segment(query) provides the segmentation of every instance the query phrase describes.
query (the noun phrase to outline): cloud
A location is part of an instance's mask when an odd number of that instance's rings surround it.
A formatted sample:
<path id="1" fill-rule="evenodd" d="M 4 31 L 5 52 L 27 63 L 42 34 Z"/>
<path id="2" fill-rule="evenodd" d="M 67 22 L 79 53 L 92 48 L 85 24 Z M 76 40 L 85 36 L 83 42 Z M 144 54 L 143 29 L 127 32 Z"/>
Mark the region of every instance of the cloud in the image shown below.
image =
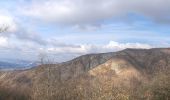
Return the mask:
<path id="1" fill-rule="evenodd" d="M 1 48 L 8 47 L 8 41 L 6 37 L 0 37 L 0 46 Z"/>
<path id="2" fill-rule="evenodd" d="M 61 42 L 54 38 L 49 38 L 51 39 L 47 39 L 46 42 L 48 45 L 48 46 L 61 47 L 70 47 L 79 48 L 81 46 L 78 45 L 65 43 Z M 67 40 L 66 38 L 65 40 Z"/>
<path id="3" fill-rule="evenodd" d="M 42 48 L 39 48 L 39 52 L 38 50 L 39 54 L 40 52 L 46 54 L 51 57 L 55 57 L 53 58 L 57 60 L 55 61 L 62 62 L 68 60 L 70 60 L 81 55 L 85 54 L 94 53 L 98 53 L 113 52 L 121 50 L 128 48 L 133 48 L 140 49 L 140 48 L 144 49 L 148 49 L 154 47 L 148 44 L 138 43 L 121 43 L 113 41 L 110 41 L 108 44 L 102 45 L 83 44 L 76 45 L 60 46 L 54 46 Z"/>
<path id="4" fill-rule="evenodd" d="M 77 54 L 81 54 L 87 52 L 86 50 L 87 49 L 82 46 L 78 47 L 80 48 L 76 47 L 78 48 L 70 47 L 61 47 L 63 48 L 60 47 L 56 48 L 58 47 L 54 48 L 53 47 L 51 48 L 47 48 L 48 53 L 49 52 L 60 53 L 71 53 L 75 54 L 75 53 Z"/>
<path id="5" fill-rule="evenodd" d="M 121 43 L 113 41 L 111 41 L 107 44 L 103 45 L 99 45 L 85 44 L 80 44 L 79 46 L 77 45 L 72 45 L 72 46 L 70 45 L 62 47 L 50 47 L 45 49 L 49 52 L 60 53 L 70 53 L 77 54 L 75 53 L 79 54 L 94 53 L 109 52 L 121 50 L 128 48 L 132 48 L 141 49 L 139 48 L 147 49 L 152 48 L 152 46 L 148 44 L 138 43 Z"/>
<path id="6" fill-rule="evenodd" d="M 47 45 L 47 44 L 46 40 L 43 39 L 40 34 L 37 33 L 33 31 L 30 31 L 26 29 L 21 29 L 15 33 L 15 35 L 18 39 L 22 41 L 33 42 L 40 45 Z"/>
<path id="7" fill-rule="evenodd" d="M 72 59 L 75 57 L 85 54 L 92 53 L 99 53 L 108 52 L 112 52 L 125 49 L 128 48 L 143 48 L 148 49 L 154 47 L 148 44 L 138 43 L 121 43 L 113 41 L 111 41 L 107 44 L 100 45 L 94 44 L 69 44 L 57 41 L 52 39 L 46 40 L 47 45 L 45 46 L 36 44 L 33 42 L 21 42 L 21 40 L 15 40 L 15 42 L 11 40 L 11 41 L 6 37 L 0 37 L 0 50 L 5 50 L 4 52 L 8 53 L 12 52 L 15 57 L 17 53 L 19 55 L 22 57 L 27 56 L 27 58 L 29 58 L 36 59 L 38 54 L 39 54 L 42 52 L 46 53 L 49 56 L 54 57 L 56 61 L 61 62 Z"/>
<path id="8" fill-rule="evenodd" d="M 170 0 L 139 0 L 135 1 L 129 0 L 44 0 L 40 2 L 38 1 L 32 0 L 31 4 L 29 5 L 24 5 L 22 8 L 22 13 L 27 16 L 31 16 L 31 17 L 45 21 L 45 22 L 54 23 L 61 25 L 81 25 L 79 26 L 86 24 L 101 24 L 103 21 L 115 18 L 115 20 L 120 19 L 124 21 L 129 19 L 128 18 L 129 13 L 133 13 L 141 15 L 146 17 L 150 19 L 155 22 L 164 23 L 170 23 L 170 15 L 169 11 L 170 7 Z"/>
<path id="9" fill-rule="evenodd" d="M 157 29 L 149 24 L 145 26 L 145 21 L 136 18 L 132 15 L 136 13 L 135 17 L 139 17 L 143 16 L 156 23 L 166 23 L 170 24 L 170 15 L 169 11 L 170 7 L 170 0 L 138 0 L 134 1 L 130 0 L 40 0 L 17 0 L 17 3 L 11 3 L 10 1 L 8 6 L 4 7 L 4 9 L 9 10 L 8 13 L 0 12 L 0 27 L 9 26 L 9 28 L 7 32 L 0 33 L 0 48 L 7 46 L 9 47 L 5 51 L 10 50 L 14 55 L 20 53 L 27 56 L 38 54 L 41 50 L 49 53 L 56 56 L 56 59 L 59 55 L 61 59 L 65 59 L 74 57 L 80 55 L 89 53 L 93 53 L 108 52 L 120 50 L 127 48 L 145 48 L 147 49 L 152 47 L 150 41 L 161 41 L 166 39 L 166 37 L 168 41 L 168 31 L 165 27 L 166 33 L 161 31 L 165 29 Z M 138 22 L 137 24 L 130 25 L 125 22 L 130 22 L 136 21 L 136 19 L 144 24 L 138 26 Z M 135 41 L 142 41 L 149 42 L 149 44 L 134 42 Z M 115 42 L 116 41 L 132 41 L 131 43 L 129 42 L 125 43 Z M 55 25 L 64 26 L 63 29 L 56 28 Z M 108 43 L 102 44 L 109 40 L 115 40 Z M 122 21 L 118 24 L 113 22 L 115 21 Z M 80 29 L 84 31 L 76 31 L 73 29 Z M 68 25 L 73 27 L 66 28 L 64 27 Z M 160 36 L 160 33 L 164 33 L 165 35 Z M 51 39 L 51 37 L 56 37 L 56 39 Z M 144 28 L 148 26 L 150 28 Z M 5 3 L 8 4 L 8 2 Z"/>
<path id="10" fill-rule="evenodd" d="M 21 41 L 25 41 L 34 42 L 41 45 L 46 45 L 46 41 L 42 39 L 42 38 L 39 34 L 35 32 L 25 28 L 24 26 L 23 28 L 21 24 L 16 21 L 15 17 L 8 15 L 10 14 L 5 14 L 5 11 L 4 14 L 0 14 L 0 28 L 2 29 L 6 29 L 4 32 L 0 32 L 0 36 L 7 37 L 5 38 L 10 38 L 14 36 Z"/>
<path id="11" fill-rule="evenodd" d="M 152 47 L 153 46 L 148 45 L 150 44 L 135 43 L 121 43 L 113 41 L 109 41 L 111 42 L 103 48 L 107 48 L 110 49 L 108 48 L 113 49 L 119 50 L 129 48 L 135 48 L 140 49 L 141 48 L 148 49 Z"/>
<path id="12" fill-rule="evenodd" d="M 7 31 L 8 32 L 13 32 L 17 31 L 17 26 L 15 22 L 11 16 L 7 15 L 1 15 L 0 13 L 0 26 L 2 29 L 6 27 L 8 28 Z M 1 34 L 2 34 L 2 33 L 1 32 Z"/>

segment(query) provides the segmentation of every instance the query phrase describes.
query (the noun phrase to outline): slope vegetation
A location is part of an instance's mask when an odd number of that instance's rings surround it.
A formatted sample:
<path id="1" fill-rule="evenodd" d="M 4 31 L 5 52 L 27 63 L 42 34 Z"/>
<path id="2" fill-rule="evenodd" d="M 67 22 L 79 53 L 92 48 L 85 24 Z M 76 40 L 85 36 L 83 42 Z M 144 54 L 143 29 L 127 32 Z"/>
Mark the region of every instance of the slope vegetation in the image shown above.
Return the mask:
<path id="1" fill-rule="evenodd" d="M 81 56 L 70 61 L 57 64 L 44 64 L 28 70 L 12 71 L 2 71 L 0 74 L 0 99 L 5 100 L 146 100 L 144 99 L 153 100 L 170 100 L 170 69 L 170 48 L 156 48 L 154 49 L 126 49 L 122 51 L 116 52 L 105 53 L 97 54 L 90 54 Z"/>

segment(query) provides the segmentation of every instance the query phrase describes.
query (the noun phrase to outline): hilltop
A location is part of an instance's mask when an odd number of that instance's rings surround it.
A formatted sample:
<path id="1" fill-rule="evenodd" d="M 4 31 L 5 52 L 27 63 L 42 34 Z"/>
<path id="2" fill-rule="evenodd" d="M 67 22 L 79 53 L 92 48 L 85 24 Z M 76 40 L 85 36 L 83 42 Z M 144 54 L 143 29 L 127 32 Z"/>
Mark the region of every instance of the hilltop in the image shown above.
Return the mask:
<path id="1" fill-rule="evenodd" d="M 83 55 L 67 62 L 56 64 L 43 64 L 33 68 L 25 70 L 7 71 L 2 71 L 0 74 L 0 80 L 1 92 L 6 91 L 7 95 L 0 95 L 0 98 L 4 98 L 7 100 L 16 96 L 18 97 L 22 96 L 21 100 L 25 99 L 42 100 L 106 100 L 110 99 L 117 100 L 124 100 L 126 97 L 132 100 L 139 99 L 152 99 L 156 98 L 154 93 L 155 91 L 150 90 L 150 86 L 154 86 L 156 80 L 158 84 L 161 81 L 157 79 L 169 79 L 170 59 L 170 48 L 155 48 L 153 49 L 126 49 L 121 51 L 115 52 L 104 53 L 96 54 L 91 54 Z M 161 94 L 160 99 L 168 99 L 170 95 L 165 92 L 165 94 Z M 164 83 L 164 88 L 169 91 L 170 82 L 166 82 L 166 84 Z M 148 87 L 149 90 L 142 90 L 141 87 Z M 147 97 L 145 93 L 149 93 Z M 161 80 L 164 82 L 166 80 Z"/>

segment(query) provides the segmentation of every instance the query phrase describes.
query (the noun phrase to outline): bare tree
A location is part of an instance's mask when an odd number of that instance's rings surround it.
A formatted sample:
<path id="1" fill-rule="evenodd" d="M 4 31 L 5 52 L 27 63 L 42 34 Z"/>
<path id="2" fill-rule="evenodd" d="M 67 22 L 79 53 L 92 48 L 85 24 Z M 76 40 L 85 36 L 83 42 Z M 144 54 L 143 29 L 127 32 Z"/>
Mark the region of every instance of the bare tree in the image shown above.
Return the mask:
<path id="1" fill-rule="evenodd" d="M 45 52 L 40 51 L 39 56 L 38 54 L 39 60 L 41 65 L 45 64 L 45 61 L 47 56 Z"/>
<path id="2" fill-rule="evenodd" d="M 9 28 L 9 26 L 5 25 L 4 25 L 0 27 L 0 33 L 6 32 Z"/>
<path id="3" fill-rule="evenodd" d="M 48 56 L 46 52 L 41 51 L 40 53 L 39 51 L 39 55 L 38 55 L 40 63 L 41 64 L 39 68 L 37 69 L 40 70 L 36 73 L 39 74 L 41 73 L 42 77 L 41 75 L 38 82 L 37 80 L 38 83 L 34 82 L 33 95 L 33 99 L 36 100 L 42 100 L 43 97 L 46 100 L 53 100 L 52 97 L 54 94 L 54 84 L 55 86 L 54 82 L 56 77 L 55 78 L 54 69 L 53 67 L 56 65 L 53 64 L 53 60 L 51 60 L 49 56 Z"/>

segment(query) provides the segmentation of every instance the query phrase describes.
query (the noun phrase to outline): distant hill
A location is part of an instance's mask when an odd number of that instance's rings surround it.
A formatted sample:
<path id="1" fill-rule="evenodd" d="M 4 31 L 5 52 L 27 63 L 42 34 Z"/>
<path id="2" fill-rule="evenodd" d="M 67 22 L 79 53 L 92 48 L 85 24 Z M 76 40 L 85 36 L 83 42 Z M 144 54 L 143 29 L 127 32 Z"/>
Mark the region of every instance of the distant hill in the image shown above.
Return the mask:
<path id="1" fill-rule="evenodd" d="M 155 48 L 153 49 L 126 49 L 118 52 L 114 52 L 95 54 L 89 54 L 78 57 L 70 61 L 57 64 L 44 64 L 27 70 L 3 71 L 0 74 L 0 86 L 8 90 L 13 91 L 17 89 L 19 96 L 26 97 L 25 100 L 29 99 L 42 100 L 126 100 L 146 100 L 144 99 L 153 100 L 169 100 L 170 98 L 169 90 L 170 84 L 170 68 L 170 48 Z M 18 95 L 18 94 L 9 94 L 12 95 Z"/>
<path id="2" fill-rule="evenodd" d="M 19 60 L 0 60 L 0 70 L 15 70 L 28 69 L 32 67 L 34 67 L 38 65 L 39 65 L 38 62 L 29 61 Z"/>

